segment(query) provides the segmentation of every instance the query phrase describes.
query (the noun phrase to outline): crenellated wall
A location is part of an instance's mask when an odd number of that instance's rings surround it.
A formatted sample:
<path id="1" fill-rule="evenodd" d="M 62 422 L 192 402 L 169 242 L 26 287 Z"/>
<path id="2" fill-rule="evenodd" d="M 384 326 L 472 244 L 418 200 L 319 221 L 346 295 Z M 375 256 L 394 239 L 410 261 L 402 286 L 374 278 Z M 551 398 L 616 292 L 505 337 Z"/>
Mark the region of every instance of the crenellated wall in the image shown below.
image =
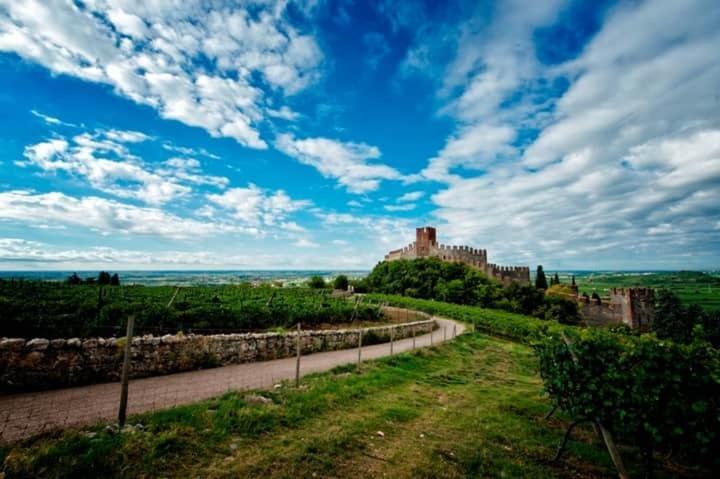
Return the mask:
<path id="1" fill-rule="evenodd" d="M 625 325 L 636 331 L 646 331 L 650 329 L 654 310 L 654 290 L 647 288 L 612 288 L 609 298 L 592 298 L 586 295 L 578 297 L 580 313 L 587 324 L 593 326 L 618 325 Z"/>
<path id="2" fill-rule="evenodd" d="M 524 283 L 530 283 L 530 272 L 529 267 L 502 266 L 488 263 L 487 251 L 483 249 L 478 249 L 467 246 L 445 245 L 437 242 L 436 229 L 431 227 L 416 228 L 416 241 L 402 248 L 391 251 L 385 255 L 385 261 L 404 259 L 412 260 L 418 258 L 433 257 L 450 262 L 459 262 L 478 269 L 488 276 L 495 278 L 507 285 L 514 281 Z"/>

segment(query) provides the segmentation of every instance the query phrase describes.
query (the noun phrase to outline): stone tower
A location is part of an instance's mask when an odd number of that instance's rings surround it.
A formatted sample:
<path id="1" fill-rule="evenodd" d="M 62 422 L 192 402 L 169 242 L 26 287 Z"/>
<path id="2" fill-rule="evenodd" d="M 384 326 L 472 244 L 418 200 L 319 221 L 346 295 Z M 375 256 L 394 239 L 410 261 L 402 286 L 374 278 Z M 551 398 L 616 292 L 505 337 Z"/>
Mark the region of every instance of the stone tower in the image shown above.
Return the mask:
<path id="1" fill-rule="evenodd" d="M 416 228 L 416 253 L 418 257 L 426 257 L 430 255 L 431 247 L 437 247 L 436 234 L 436 229 L 430 226 L 426 227 Z"/>

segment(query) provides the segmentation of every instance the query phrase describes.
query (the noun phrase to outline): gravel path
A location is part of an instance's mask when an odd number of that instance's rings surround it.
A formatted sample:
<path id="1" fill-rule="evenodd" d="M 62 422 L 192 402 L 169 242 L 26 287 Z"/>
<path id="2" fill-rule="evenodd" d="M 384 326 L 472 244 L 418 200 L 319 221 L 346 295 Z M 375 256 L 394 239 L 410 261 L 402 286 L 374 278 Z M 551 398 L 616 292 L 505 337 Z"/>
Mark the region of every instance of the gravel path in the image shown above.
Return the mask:
<path id="1" fill-rule="evenodd" d="M 106 383 L 94 385 L 47 391 L 0 396 L 0 442 L 9 442 L 33 436 L 46 431 L 75 426 L 87 425 L 116 419 L 120 392 L 120 383 Z M 276 360 L 243 364 L 134 380 L 129 383 L 128 411 L 129 415 L 195 402 L 220 395 L 228 391 L 269 388 L 280 381 L 295 378 L 296 358 L 287 358 Z M 336 366 L 356 362 L 359 357 L 356 349 L 326 352 L 303 356 L 301 360 L 301 375 L 329 370 Z M 452 339 L 454 333 L 461 334 L 465 328 L 463 323 L 435 317 L 440 328 L 430 334 L 415 337 L 415 347 L 425 347 L 443 342 L 444 338 Z M 384 357 L 390 354 L 390 343 L 362 347 L 362 360 Z M 395 353 L 413 349 L 413 338 L 395 341 L 394 348 Z"/>

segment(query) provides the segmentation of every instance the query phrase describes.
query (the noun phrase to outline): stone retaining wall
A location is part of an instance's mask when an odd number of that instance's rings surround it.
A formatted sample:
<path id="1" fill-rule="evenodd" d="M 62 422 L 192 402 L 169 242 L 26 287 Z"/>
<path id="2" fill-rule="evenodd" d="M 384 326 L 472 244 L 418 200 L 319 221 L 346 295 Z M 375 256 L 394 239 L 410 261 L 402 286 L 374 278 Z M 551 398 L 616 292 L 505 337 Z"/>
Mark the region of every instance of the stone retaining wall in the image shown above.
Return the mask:
<path id="1" fill-rule="evenodd" d="M 10 338 L 0 338 L 0 391 L 23 391 L 63 387 L 119 380 L 125 342 L 124 338 L 57 339 L 51 340 L 38 338 L 30 340 Z M 146 336 L 134 338 L 132 344 L 132 378 L 138 378 L 227 365 L 291 357 L 295 355 L 297 332 L 287 334 L 271 333 L 208 335 L 168 335 L 160 337 Z M 303 355 L 319 352 L 353 348 L 357 346 L 359 329 L 305 331 L 301 332 L 301 347 Z M 417 335 L 428 333 L 437 327 L 434 320 L 426 319 L 409 323 L 363 328 L 363 345 L 389 342 L 392 329 L 396 339 L 412 336 L 414 328 Z"/>

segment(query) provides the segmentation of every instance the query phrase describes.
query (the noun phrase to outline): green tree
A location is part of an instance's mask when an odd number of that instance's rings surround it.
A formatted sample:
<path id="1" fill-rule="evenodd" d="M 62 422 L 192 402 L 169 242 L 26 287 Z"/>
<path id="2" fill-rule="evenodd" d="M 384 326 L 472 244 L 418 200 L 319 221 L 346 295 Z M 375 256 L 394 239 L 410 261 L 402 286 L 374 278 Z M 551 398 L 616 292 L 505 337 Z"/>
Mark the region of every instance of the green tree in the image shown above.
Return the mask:
<path id="1" fill-rule="evenodd" d="M 347 276 L 343 275 L 338 275 L 334 280 L 333 285 L 334 289 L 336 289 L 346 291 L 348 288 L 349 282 Z"/>
<path id="2" fill-rule="evenodd" d="M 82 283 L 83 282 L 82 280 L 76 272 L 75 272 L 66 279 L 66 283 L 72 285 L 78 285 Z"/>
<path id="3" fill-rule="evenodd" d="M 308 282 L 308 286 L 311 288 L 316 289 L 322 289 L 326 287 L 326 283 L 324 279 L 320 276 L 318 275 L 314 275 L 316 276 L 312 276 Z"/>
<path id="4" fill-rule="evenodd" d="M 120 282 L 119 277 L 117 273 L 115 273 L 111 276 L 110 281 L 110 285 L 115 286 L 119 286 L 120 284 Z"/>
<path id="5" fill-rule="evenodd" d="M 109 273 L 105 271 L 101 271 L 98 276 L 97 283 L 97 284 L 102 285 L 109 285 L 111 280 L 111 277 Z"/>
<path id="6" fill-rule="evenodd" d="M 548 283 L 542 265 L 538 265 L 536 274 L 535 285 L 536 289 L 548 290 Z"/>

